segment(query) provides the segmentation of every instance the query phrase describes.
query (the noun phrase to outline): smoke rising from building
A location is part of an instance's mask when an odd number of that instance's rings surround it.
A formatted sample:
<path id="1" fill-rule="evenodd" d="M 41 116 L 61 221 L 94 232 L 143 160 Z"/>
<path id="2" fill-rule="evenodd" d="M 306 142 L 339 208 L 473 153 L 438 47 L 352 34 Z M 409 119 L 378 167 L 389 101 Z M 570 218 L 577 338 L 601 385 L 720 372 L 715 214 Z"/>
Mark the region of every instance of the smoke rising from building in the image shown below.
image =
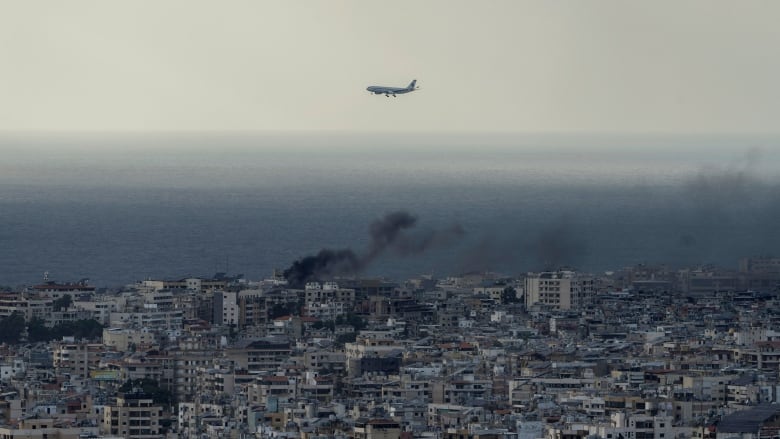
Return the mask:
<path id="1" fill-rule="evenodd" d="M 388 214 L 384 217 L 371 223 L 369 227 L 369 231 L 371 239 L 367 253 L 363 257 L 363 262 L 368 263 L 381 254 L 390 246 L 394 244 L 403 230 L 413 227 L 417 223 L 417 218 L 409 213 L 404 211 L 397 211 Z"/>
<path id="2" fill-rule="evenodd" d="M 294 262 L 289 268 L 284 271 L 284 275 L 287 280 L 289 285 L 295 287 L 303 286 L 306 282 L 323 277 L 330 277 L 340 275 L 355 273 L 361 271 L 364 266 L 363 260 L 359 257 L 350 249 L 333 250 L 329 249 L 323 249 L 315 255 L 306 256 Z"/>
<path id="3" fill-rule="evenodd" d="M 369 226 L 370 241 L 365 253 L 359 254 L 351 249 L 323 249 L 315 255 L 306 256 L 292 263 L 290 267 L 284 271 L 284 276 L 291 287 L 299 288 L 311 281 L 327 279 L 335 276 L 356 274 L 364 270 L 378 257 L 389 252 L 399 256 L 407 256 L 422 253 L 432 247 L 453 243 L 465 233 L 458 224 L 442 230 L 426 230 L 416 233 L 405 232 L 417 225 L 417 217 L 406 211 L 394 211 L 373 222 Z"/>

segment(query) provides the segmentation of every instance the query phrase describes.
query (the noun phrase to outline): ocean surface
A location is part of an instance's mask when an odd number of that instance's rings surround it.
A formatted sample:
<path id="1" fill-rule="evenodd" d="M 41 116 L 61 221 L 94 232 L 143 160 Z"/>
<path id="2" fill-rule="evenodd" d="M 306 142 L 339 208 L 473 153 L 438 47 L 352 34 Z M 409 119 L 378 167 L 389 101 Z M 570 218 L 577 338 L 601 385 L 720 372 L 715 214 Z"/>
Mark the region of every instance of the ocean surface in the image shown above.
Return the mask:
<path id="1" fill-rule="evenodd" d="M 491 135 L 311 133 L 232 134 L 4 134 L 0 136 L 0 285 L 18 286 L 39 283 L 47 271 L 50 279 L 65 282 L 87 278 L 96 286 L 117 286 L 148 278 L 177 278 L 227 272 L 259 280 L 322 248 L 367 251 L 370 224 L 390 212 L 405 211 L 417 217 L 416 225 L 402 233 L 425 242 L 424 251 L 402 253 L 390 248 L 373 261 L 362 274 L 399 279 L 425 273 L 443 276 L 488 269 L 510 275 L 564 265 L 595 273 L 640 263 L 678 266 L 711 263 L 734 268 L 740 256 L 780 255 L 780 139 L 771 137 Z M 455 227 L 463 230 L 462 236 L 428 242 L 424 238 Z"/>

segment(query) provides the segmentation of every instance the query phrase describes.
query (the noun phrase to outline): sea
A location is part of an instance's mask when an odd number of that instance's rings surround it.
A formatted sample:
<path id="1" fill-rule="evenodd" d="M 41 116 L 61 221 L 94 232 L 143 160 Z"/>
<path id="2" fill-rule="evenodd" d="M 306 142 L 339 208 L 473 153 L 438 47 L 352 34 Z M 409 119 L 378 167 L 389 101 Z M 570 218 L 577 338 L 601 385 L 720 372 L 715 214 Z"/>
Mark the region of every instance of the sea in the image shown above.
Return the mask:
<path id="1" fill-rule="evenodd" d="M 740 257 L 780 255 L 780 137 L 723 135 L 620 135 L 574 134 L 333 132 L 191 133 L 6 133 L 0 135 L 0 285 L 14 287 L 36 284 L 45 279 L 68 283 L 85 279 L 99 287 L 116 287 L 147 279 L 173 279 L 222 273 L 260 280 L 321 249 L 349 249 L 361 255 L 372 249 L 371 225 L 392 212 L 406 212 L 417 220 L 401 233 L 424 244 L 409 252 L 388 246 L 357 275 L 398 280 L 425 274 L 441 277 L 488 270 L 511 276 L 528 272 L 565 267 L 598 274 L 637 264 L 664 264 L 673 268 L 709 264 L 735 269 Z M 449 230 L 463 231 L 446 239 L 426 239 Z"/>

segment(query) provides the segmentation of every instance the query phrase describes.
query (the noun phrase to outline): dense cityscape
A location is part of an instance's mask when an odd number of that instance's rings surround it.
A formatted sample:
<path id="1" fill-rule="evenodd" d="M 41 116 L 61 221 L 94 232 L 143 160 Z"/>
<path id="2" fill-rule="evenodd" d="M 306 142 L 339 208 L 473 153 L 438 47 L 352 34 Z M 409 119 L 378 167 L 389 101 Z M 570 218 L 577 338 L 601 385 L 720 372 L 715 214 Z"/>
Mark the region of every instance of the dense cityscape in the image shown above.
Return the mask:
<path id="1" fill-rule="evenodd" d="M 780 309 L 780 258 L 756 257 L 737 260 L 733 268 L 702 266 L 686 268 L 640 265 L 596 275 L 565 268 L 510 278 L 494 273 L 473 273 L 437 279 L 428 274 L 400 282 L 352 277 L 309 280 L 303 285 L 291 285 L 281 271 L 259 281 L 219 273 L 209 278 L 149 279 L 121 288 L 97 288 L 86 281 L 56 282 L 48 279 L 27 288 L 4 288 L 0 301 L 2 351 L 0 405 L 0 438 L 313 438 L 548 439 L 684 439 L 771 438 L 780 435 L 780 331 L 777 326 Z"/>
<path id="2" fill-rule="evenodd" d="M 780 439 L 780 55 L 780 1 L 750 0 L 625 1 L 443 0 L 362 1 L 38 0 L 0 3 L 0 408 L 0 439 Z"/>

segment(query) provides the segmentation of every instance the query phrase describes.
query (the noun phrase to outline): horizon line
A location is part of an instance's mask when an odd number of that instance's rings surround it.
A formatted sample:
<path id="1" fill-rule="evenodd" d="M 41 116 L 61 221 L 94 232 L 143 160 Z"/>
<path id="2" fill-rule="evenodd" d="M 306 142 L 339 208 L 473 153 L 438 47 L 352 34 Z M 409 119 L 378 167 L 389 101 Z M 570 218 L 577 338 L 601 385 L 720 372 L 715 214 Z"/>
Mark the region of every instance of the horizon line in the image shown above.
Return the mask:
<path id="1" fill-rule="evenodd" d="M 404 135 L 443 136 L 451 135 L 464 136 L 504 136 L 533 137 L 538 136 L 567 138 L 580 136 L 591 137 L 636 138 L 670 137 L 687 138 L 717 137 L 732 138 L 765 138 L 780 137 L 780 132 L 737 132 L 731 131 L 715 132 L 635 131 L 598 131 L 594 130 L 580 131 L 524 131 L 502 130 L 395 130 L 325 129 L 171 129 L 157 130 L 113 129 L 36 129 L 8 130 L 0 129 L 0 137 L 27 136 L 100 136 L 111 135 L 134 136 L 185 136 L 189 135 L 208 136 L 288 135 L 315 135 L 319 134 L 344 135 Z"/>

